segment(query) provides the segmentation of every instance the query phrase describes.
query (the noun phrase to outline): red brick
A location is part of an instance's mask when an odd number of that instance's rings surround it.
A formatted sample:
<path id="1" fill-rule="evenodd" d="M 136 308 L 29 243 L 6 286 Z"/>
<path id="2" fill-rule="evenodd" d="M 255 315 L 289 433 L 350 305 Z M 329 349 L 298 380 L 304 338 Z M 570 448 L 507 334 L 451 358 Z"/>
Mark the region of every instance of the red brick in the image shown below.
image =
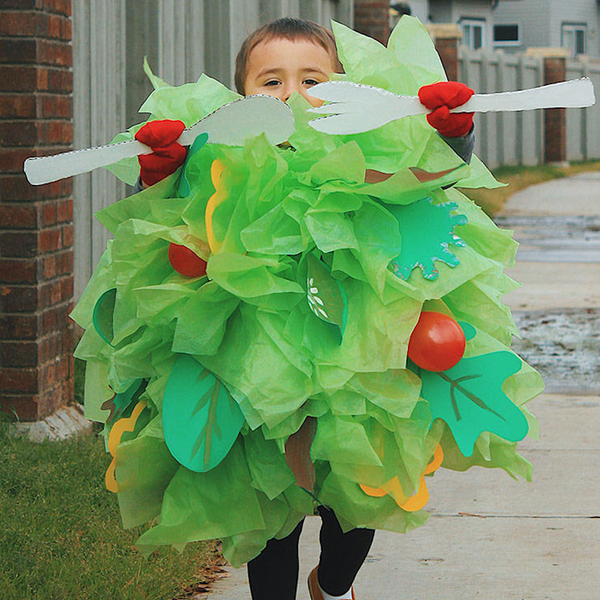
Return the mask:
<path id="1" fill-rule="evenodd" d="M 35 339 L 40 330 L 41 320 L 40 315 L 30 314 L 10 315 L 4 314 L 0 314 L 0 330 L 2 334 L 2 339 L 7 340 L 26 340 Z"/>
<path id="2" fill-rule="evenodd" d="M 42 272 L 44 280 L 52 279 L 56 276 L 57 272 L 56 263 L 56 255 L 50 255 L 43 258 L 43 272 Z"/>
<path id="3" fill-rule="evenodd" d="M 19 148 L 4 149 L 0 148 L 0 164 L 4 173 L 23 173 L 23 166 L 26 159 L 35 154 L 36 153 L 29 148 L 25 149 Z"/>
<path id="4" fill-rule="evenodd" d="M 10 258 L 27 258 L 36 257 L 38 250 L 38 233 L 34 231 L 6 231 L 0 233 L 0 256 Z"/>
<path id="5" fill-rule="evenodd" d="M 8 283 L 34 283 L 37 279 L 37 265 L 35 261 L 30 259 L 8 259 L 0 258 L 0 281 Z"/>
<path id="6" fill-rule="evenodd" d="M 0 91 L 23 92 L 34 92 L 37 88 L 37 68 L 34 66 L 0 66 Z"/>
<path id="7" fill-rule="evenodd" d="M 44 204 L 42 212 L 42 223 L 45 227 L 50 225 L 54 225 L 56 222 L 56 202 L 49 202 Z"/>
<path id="8" fill-rule="evenodd" d="M 0 409 L 9 416 L 20 421 L 33 421 L 39 419 L 39 397 L 36 395 L 19 395 L 3 393 L 0 397 Z"/>
<path id="9" fill-rule="evenodd" d="M 40 344 L 39 353 L 39 359 L 42 364 L 54 360 L 63 354 L 63 332 L 57 331 L 50 335 L 43 338 Z"/>
<path id="10" fill-rule="evenodd" d="M 57 209 L 57 222 L 67 222 L 72 220 L 72 199 L 69 199 L 58 201 L 56 205 Z"/>
<path id="11" fill-rule="evenodd" d="M 38 212 L 37 206 L 27 206 L 11 204 L 6 204 L 2 203 L 0 206 L 0 227 L 7 229 L 12 228 L 24 229 L 37 228 Z"/>
<path id="12" fill-rule="evenodd" d="M 37 369 L 22 369 L 0 368 L 0 379 L 3 383 L 3 391 L 10 392 L 37 393 L 39 389 L 38 374 Z"/>
<path id="13" fill-rule="evenodd" d="M 39 347 L 38 342 L 32 341 L 3 341 L 1 345 L 0 354 L 0 363 L 4 367 L 36 367 L 38 362 L 39 354 Z"/>
<path id="14" fill-rule="evenodd" d="M 0 118 L 4 119 L 19 118 L 36 118 L 36 100 L 33 95 L 15 94 L 0 94 Z"/>
<path id="15" fill-rule="evenodd" d="M 69 93 L 73 92 L 73 76 L 71 71 L 56 69 L 48 67 L 40 67 L 37 72 L 36 85 L 36 89 L 39 91 Z"/>
<path id="16" fill-rule="evenodd" d="M 62 120 L 55 120 L 51 121 L 43 121 L 38 124 L 38 139 L 41 144 L 49 144 L 53 145 L 57 144 L 64 145 L 68 145 L 72 143 L 73 139 L 73 123 Z"/>
<path id="17" fill-rule="evenodd" d="M 72 23 L 71 19 L 63 19 L 61 23 L 61 39 L 65 41 L 72 41 Z"/>
<path id="18" fill-rule="evenodd" d="M 0 0 L 0 9 L 9 9 L 14 8 L 23 10 L 34 9 L 39 7 L 38 5 L 40 0 Z"/>
<path id="19" fill-rule="evenodd" d="M 65 16 L 71 16 L 72 10 L 71 0 L 43 0 L 43 8 L 49 12 L 53 12 Z"/>
<path id="20" fill-rule="evenodd" d="M 56 261 L 56 271 L 57 275 L 65 275 L 73 272 L 73 253 L 70 249 L 57 254 Z"/>
<path id="21" fill-rule="evenodd" d="M 32 38 L 28 39 L 8 39 L 0 39 L 0 63 L 17 63 L 21 64 L 26 63 L 36 63 L 36 40 Z"/>
<path id="22" fill-rule="evenodd" d="M 64 217 L 62 221 L 69 222 L 73 221 L 73 200 L 74 199 L 70 198 L 62 202 L 62 206 L 65 212 L 61 213 Z M 70 183 L 72 187 L 72 179 L 68 179 L 69 183 Z"/>
<path id="23" fill-rule="evenodd" d="M 54 412 L 59 408 L 64 405 L 65 401 L 62 394 L 63 382 L 58 381 L 51 387 L 44 387 L 44 391 L 40 399 L 40 403 L 39 412 L 42 417 L 48 415 Z"/>
<path id="24" fill-rule="evenodd" d="M 53 281 L 45 284 L 40 287 L 40 300 L 39 307 L 45 309 L 57 305 L 62 301 L 62 282 L 60 281 Z"/>
<path id="25" fill-rule="evenodd" d="M 3 13 L 0 19 L 0 36 L 35 36 L 37 33 L 39 18 L 40 15 L 33 11 L 12 11 Z"/>
<path id="26" fill-rule="evenodd" d="M 37 143 L 38 135 L 37 125 L 36 121 L 27 121 L 0 121 L 0 145 L 5 147 L 12 146 L 33 146 Z"/>
<path id="27" fill-rule="evenodd" d="M 73 299 L 74 283 L 74 279 L 73 275 L 69 275 L 61 280 L 61 299 L 64 303 L 64 301 L 70 301 Z"/>
<path id="28" fill-rule="evenodd" d="M 42 187 L 44 197 L 48 199 L 58 199 L 63 198 L 66 196 L 72 195 L 73 187 L 73 181 L 71 178 L 67 178 L 46 184 Z"/>
<path id="29" fill-rule="evenodd" d="M 37 99 L 37 108 L 39 116 L 43 118 L 61 118 L 72 119 L 73 115 L 73 101 L 71 96 L 65 95 L 40 95 Z"/>
<path id="30" fill-rule="evenodd" d="M 71 248 L 74 243 L 74 227 L 72 223 L 64 226 L 61 231 L 61 244 L 60 244 L 62 248 Z"/>
<path id="31" fill-rule="evenodd" d="M 3 286 L 0 290 L 0 310 L 5 313 L 34 312 L 38 309 L 38 290 L 37 286 Z M 14 315 L 9 318 L 15 319 Z"/>
<path id="32" fill-rule="evenodd" d="M 73 62 L 72 47 L 70 44 L 63 42 L 56 42 L 48 40 L 37 40 L 37 62 L 40 64 L 46 64 L 65 67 L 71 67 Z"/>
<path id="33" fill-rule="evenodd" d="M 15 201 L 32 201 L 38 199 L 39 195 L 37 186 L 30 185 L 24 175 L 15 175 L 0 176 L 0 196 L 2 200 L 10 202 Z"/>
<path id="34" fill-rule="evenodd" d="M 72 36 L 71 23 L 70 19 L 61 15 L 51 14 L 44 14 L 45 28 L 44 33 L 38 34 L 42 37 L 46 37 L 68 41 L 70 41 Z"/>
<path id="35" fill-rule="evenodd" d="M 39 236 L 39 253 L 47 253 L 52 251 L 56 251 L 59 247 L 60 241 L 60 229 L 45 229 L 40 231 Z"/>

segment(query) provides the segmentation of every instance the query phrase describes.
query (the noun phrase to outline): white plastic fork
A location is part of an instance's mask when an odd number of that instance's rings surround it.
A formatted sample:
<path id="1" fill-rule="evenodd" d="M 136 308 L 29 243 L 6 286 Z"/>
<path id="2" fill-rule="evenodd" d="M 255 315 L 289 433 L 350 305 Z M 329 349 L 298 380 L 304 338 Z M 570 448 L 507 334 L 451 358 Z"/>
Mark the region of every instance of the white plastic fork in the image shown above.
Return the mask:
<path id="1" fill-rule="evenodd" d="M 333 81 L 318 84 L 310 89 L 310 95 L 330 103 L 308 111 L 326 116 L 309 121 L 312 127 L 321 132 L 340 135 L 360 133 L 375 129 L 395 120 L 414 115 L 426 114 L 430 112 L 425 106 L 421 104 L 418 97 L 398 95 L 376 87 L 349 82 Z M 463 105 L 450 111 L 456 112 L 522 111 L 543 108 L 579 108 L 591 106 L 595 103 L 595 98 L 593 85 L 589 77 L 576 80 L 562 82 L 525 90 L 490 94 L 476 94 Z"/>

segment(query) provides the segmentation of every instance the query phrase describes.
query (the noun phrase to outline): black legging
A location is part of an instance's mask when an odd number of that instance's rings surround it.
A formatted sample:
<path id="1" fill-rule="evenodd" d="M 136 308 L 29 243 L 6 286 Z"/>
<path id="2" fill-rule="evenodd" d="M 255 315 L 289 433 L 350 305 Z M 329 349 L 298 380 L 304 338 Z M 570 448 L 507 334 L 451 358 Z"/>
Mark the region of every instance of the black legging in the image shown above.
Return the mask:
<path id="1" fill-rule="evenodd" d="M 322 520 L 320 535 L 321 552 L 319 562 L 318 579 L 320 587 L 330 595 L 339 596 L 349 590 L 370 549 L 374 535 L 374 530 L 358 528 L 344 534 L 333 511 L 320 505 L 318 510 Z M 297 590 L 299 567 L 298 544 L 303 522 L 302 520 L 291 534 L 280 540 L 271 539 L 261 554 L 249 562 L 247 566 L 251 593 L 253 600 L 295 600 Z"/>

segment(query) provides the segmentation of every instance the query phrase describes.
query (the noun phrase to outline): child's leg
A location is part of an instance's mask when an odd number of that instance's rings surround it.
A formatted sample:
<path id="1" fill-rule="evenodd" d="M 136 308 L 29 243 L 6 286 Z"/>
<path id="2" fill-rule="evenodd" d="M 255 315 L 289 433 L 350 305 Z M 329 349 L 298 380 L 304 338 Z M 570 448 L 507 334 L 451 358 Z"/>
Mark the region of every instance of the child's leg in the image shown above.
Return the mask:
<path id="1" fill-rule="evenodd" d="M 253 600 L 295 600 L 297 589 L 299 568 L 298 547 L 299 537 L 302 530 L 303 522 L 302 520 L 290 535 L 280 540 L 271 539 L 261 554 L 248 563 L 247 567 L 251 593 Z"/>
<path id="2" fill-rule="evenodd" d="M 375 532 L 374 530 L 359 528 L 343 533 L 338 521 L 333 511 L 321 505 L 318 509 L 323 521 L 320 533 L 321 552 L 318 571 L 318 582 L 321 589 L 331 596 L 341 596 L 349 590 L 371 547 Z"/>

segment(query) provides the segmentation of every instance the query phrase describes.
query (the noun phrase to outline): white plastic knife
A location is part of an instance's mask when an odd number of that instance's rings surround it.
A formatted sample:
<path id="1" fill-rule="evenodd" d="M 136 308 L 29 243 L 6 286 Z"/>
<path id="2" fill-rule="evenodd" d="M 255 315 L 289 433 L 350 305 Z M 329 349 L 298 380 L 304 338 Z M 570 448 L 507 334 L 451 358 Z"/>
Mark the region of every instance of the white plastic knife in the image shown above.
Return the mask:
<path id="1" fill-rule="evenodd" d="M 185 130 L 177 141 L 183 145 L 191 145 L 199 133 L 208 133 L 209 137 L 208 142 L 229 145 L 243 145 L 246 138 L 264 133 L 271 144 L 275 145 L 286 141 L 294 130 L 294 118 L 290 107 L 279 99 L 264 95 L 255 95 L 244 97 L 224 105 Z M 150 147 L 136 140 L 128 141 L 58 154 L 53 156 L 28 158 L 24 164 L 24 170 L 29 182 L 34 185 L 40 185 L 78 174 L 89 172 L 96 168 L 116 163 L 123 159 L 153 152 Z"/>

